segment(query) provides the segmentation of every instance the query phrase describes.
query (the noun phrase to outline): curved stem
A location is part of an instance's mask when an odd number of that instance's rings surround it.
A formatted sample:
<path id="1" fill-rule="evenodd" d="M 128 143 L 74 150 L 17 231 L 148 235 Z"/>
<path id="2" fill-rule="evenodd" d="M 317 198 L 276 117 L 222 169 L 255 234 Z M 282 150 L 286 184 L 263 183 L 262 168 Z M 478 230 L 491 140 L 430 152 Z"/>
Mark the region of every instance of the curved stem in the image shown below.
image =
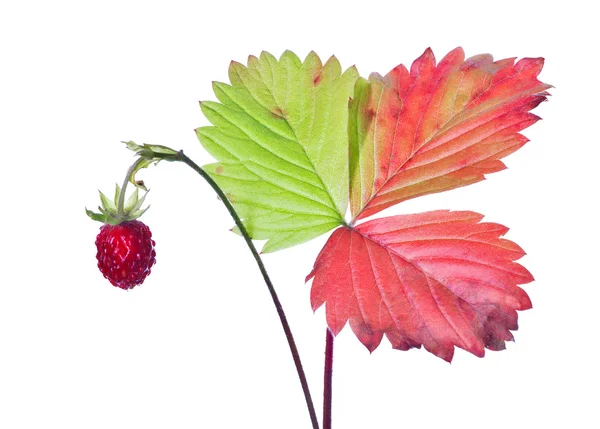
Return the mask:
<path id="1" fill-rule="evenodd" d="M 332 384 L 333 362 L 334 340 L 334 336 L 328 328 L 326 330 L 326 347 L 325 352 L 324 375 L 324 384 L 323 407 L 323 429 L 331 429 L 332 421 Z"/>
<path id="2" fill-rule="evenodd" d="M 117 218 L 121 220 L 123 216 L 124 212 L 124 206 L 126 190 L 128 183 L 131 179 L 132 175 L 145 160 L 140 157 L 132 164 L 127 172 L 126 176 L 123 183 L 119 197 L 117 208 Z"/>
<path id="3" fill-rule="evenodd" d="M 260 256 L 240 218 L 225 194 L 213 179 L 200 167 L 196 164 L 181 151 L 179 151 L 176 156 L 176 160 L 183 162 L 204 178 L 217 194 L 229 212 L 254 257 L 266 284 L 276 309 L 287 340 L 289 345 L 304 394 L 311 420 L 313 429 L 319 429 L 318 421 L 305 374 L 301 362 L 297 347 L 295 342 L 288 322 L 280 301 Z"/>

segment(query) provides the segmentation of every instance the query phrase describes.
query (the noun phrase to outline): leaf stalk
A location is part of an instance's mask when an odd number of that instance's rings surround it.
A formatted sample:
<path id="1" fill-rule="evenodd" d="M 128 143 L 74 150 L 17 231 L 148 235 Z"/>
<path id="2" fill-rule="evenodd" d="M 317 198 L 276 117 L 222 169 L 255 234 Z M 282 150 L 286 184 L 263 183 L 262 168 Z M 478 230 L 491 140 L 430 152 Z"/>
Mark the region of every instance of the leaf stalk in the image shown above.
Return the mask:
<path id="1" fill-rule="evenodd" d="M 323 408 L 323 429 L 331 429 L 332 423 L 332 387 L 333 363 L 334 341 L 334 337 L 330 329 L 326 328 L 326 343 L 325 354 L 324 373 Z"/>

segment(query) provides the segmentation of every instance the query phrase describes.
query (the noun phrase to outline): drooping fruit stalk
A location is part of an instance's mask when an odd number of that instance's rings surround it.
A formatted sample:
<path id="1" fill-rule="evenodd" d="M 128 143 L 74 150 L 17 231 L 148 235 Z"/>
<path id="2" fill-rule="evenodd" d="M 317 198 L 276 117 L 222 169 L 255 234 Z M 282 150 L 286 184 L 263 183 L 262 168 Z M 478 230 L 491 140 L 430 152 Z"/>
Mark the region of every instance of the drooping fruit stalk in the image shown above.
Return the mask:
<path id="1" fill-rule="evenodd" d="M 176 151 L 165 146 L 145 144 L 141 146 L 131 142 L 125 142 L 128 148 L 136 153 L 139 157 L 128 171 L 123 187 L 124 190 L 128 181 L 145 190 L 143 183 L 134 181 L 137 171 L 161 160 L 183 162 L 199 174 L 211 186 L 225 206 L 233 219 L 240 233 L 243 237 L 257 264 L 273 301 L 290 349 L 305 398 L 313 429 L 319 429 L 319 424 L 306 377 L 300 358 L 299 353 L 283 308 L 258 251 L 254 245 L 250 236 L 240 218 L 224 192 L 208 174 L 181 151 Z M 100 214 L 85 210 L 92 219 L 108 223 L 107 213 L 114 207 L 117 218 L 130 214 L 132 208 L 128 202 L 124 204 L 124 197 L 117 186 L 118 191 L 113 204 L 101 192 L 101 198 L 103 202 L 107 201 L 109 209 L 100 208 Z M 136 210 L 140 208 L 144 198 L 137 200 L 137 188 L 132 198 L 135 206 L 139 205 Z M 122 214 L 119 214 L 119 207 L 123 207 Z"/>

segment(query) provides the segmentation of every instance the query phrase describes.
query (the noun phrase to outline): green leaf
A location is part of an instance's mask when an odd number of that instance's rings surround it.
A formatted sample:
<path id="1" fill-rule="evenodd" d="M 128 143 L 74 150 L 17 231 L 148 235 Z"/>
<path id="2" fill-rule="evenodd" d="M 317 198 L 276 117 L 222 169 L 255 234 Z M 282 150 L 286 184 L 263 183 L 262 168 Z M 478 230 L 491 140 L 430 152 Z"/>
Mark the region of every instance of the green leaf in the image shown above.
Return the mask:
<path id="1" fill-rule="evenodd" d="M 348 167 L 348 102 L 358 75 L 354 66 L 343 72 L 336 58 L 332 56 L 324 65 L 313 51 L 302 61 L 292 52 L 286 51 L 279 60 L 264 51 L 259 57 L 249 56 L 248 67 L 233 61 L 229 71 L 231 85 L 214 82 L 214 90 L 219 102 L 202 102 L 201 107 L 204 114 L 214 126 L 196 129 L 201 144 L 220 162 L 203 167 L 226 193 L 238 212 L 252 238 L 268 240 L 262 252 L 273 251 L 292 246 L 311 239 L 343 223 L 348 203 L 349 176 Z"/>

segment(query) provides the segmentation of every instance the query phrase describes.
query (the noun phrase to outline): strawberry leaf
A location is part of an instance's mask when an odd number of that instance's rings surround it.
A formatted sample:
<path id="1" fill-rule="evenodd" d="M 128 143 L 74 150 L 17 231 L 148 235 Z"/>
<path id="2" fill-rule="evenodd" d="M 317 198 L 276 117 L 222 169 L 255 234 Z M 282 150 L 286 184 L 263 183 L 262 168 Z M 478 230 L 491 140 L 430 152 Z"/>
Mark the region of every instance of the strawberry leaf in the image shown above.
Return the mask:
<path id="1" fill-rule="evenodd" d="M 220 162 L 203 167 L 225 192 L 239 214 L 252 239 L 268 239 L 262 252 L 274 251 L 309 240 L 343 223 L 348 201 L 348 102 L 358 75 L 354 66 L 343 73 L 339 63 L 333 56 L 324 65 L 313 51 L 303 62 L 292 52 L 286 51 L 279 60 L 264 51 L 259 57 L 249 56 L 248 67 L 232 61 L 229 72 L 231 84 L 214 83 L 214 91 L 220 102 L 203 102 L 201 106 L 204 114 L 214 126 L 196 129 L 201 144 Z"/>
<path id="2" fill-rule="evenodd" d="M 314 311 L 326 302 L 326 321 L 335 335 L 348 323 L 361 342 L 371 351 L 377 348 L 384 334 L 395 349 L 406 350 L 423 345 L 427 350 L 448 361 L 452 359 L 455 345 L 480 357 L 484 355 L 484 348 L 501 351 L 513 337 L 510 330 L 517 330 L 517 311 L 531 308 L 529 297 L 518 285 L 533 281 L 531 274 L 515 261 L 525 254 L 514 242 L 500 238 L 509 229 L 494 223 L 479 223 L 483 216 L 472 212 L 434 211 L 420 214 L 396 216 L 368 221 L 353 228 L 343 226 L 334 232 L 319 255 L 307 280 L 314 277 L 311 293 L 311 303 Z"/>
<path id="3" fill-rule="evenodd" d="M 383 77 L 374 73 L 366 80 L 361 78 L 356 82 L 354 98 L 350 108 L 350 153 L 351 211 L 355 219 L 364 218 L 399 202 L 422 195 L 453 189 L 483 180 L 485 175 L 506 168 L 500 159 L 520 148 L 528 140 L 518 132 L 536 122 L 540 118 L 528 112 L 546 99 L 549 86 L 536 79 L 543 66 L 543 59 L 524 58 L 515 64 L 512 58 L 494 62 L 490 55 L 478 55 L 465 60 L 462 48 L 456 48 L 437 64 L 430 49 L 413 63 L 410 71 L 401 64 Z"/>

